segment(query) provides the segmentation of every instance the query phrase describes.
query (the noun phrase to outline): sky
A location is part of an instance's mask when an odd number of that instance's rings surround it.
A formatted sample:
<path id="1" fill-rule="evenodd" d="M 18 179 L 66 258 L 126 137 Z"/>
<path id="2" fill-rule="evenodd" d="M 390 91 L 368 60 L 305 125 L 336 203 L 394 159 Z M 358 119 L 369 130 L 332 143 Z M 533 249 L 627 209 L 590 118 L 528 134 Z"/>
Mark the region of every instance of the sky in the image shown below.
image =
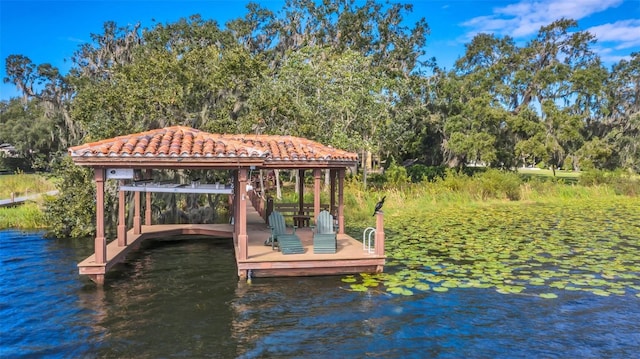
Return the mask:
<path id="1" fill-rule="evenodd" d="M 413 13 L 406 19 L 411 25 L 424 16 L 430 28 L 426 49 L 428 57 L 435 57 L 439 67 L 451 69 L 455 60 L 464 54 L 466 44 L 478 33 L 493 33 L 499 36 L 509 35 L 515 39 L 518 45 L 524 45 L 541 27 L 563 17 L 578 20 L 579 30 L 586 30 L 595 35 L 598 41 L 594 48 L 607 66 L 629 57 L 632 52 L 640 52 L 640 0 L 416 0 L 410 1 L 392 0 L 413 5 Z M 227 21 L 246 15 L 245 0 L 160 0 L 122 0 L 116 1 L 94 0 L 70 1 L 0 0 L 0 79 L 6 77 L 4 59 L 11 54 L 20 54 L 28 57 L 36 64 L 50 63 L 66 74 L 71 66 L 70 58 L 82 43 L 89 42 L 91 33 L 101 33 L 104 21 L 114 21 L 119 25 L 142 23 L 142 27 L 151 27 L 155 22 L 168 23 L 199 13 L 203 18 L 216 20 L 222 27 Z M 0 88 L 0 99 L 5 100 L 19 95 L 14 85 L 1 83 Z M 284 1 L 269 0 L 265 1 L 253 0 L 275 11 L 282 7 Z"/>

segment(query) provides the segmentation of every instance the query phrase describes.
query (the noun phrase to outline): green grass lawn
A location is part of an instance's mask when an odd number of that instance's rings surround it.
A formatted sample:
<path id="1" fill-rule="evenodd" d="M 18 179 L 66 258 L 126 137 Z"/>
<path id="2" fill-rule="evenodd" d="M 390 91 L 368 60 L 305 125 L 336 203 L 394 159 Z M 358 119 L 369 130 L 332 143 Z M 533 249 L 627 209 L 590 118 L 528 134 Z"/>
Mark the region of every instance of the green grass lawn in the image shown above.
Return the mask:
<path id="1" fill-rule="evenodd" d="M 17 174 L 0 176 L 0 199 L 6 199 L 11 197 L 11 193 L 13 193 L 17 196 L 22 196 L 32 194 L 47 192 L 55 189 L 55 184 L 43 176 L 38 174 L 29 174 L 19 173 Z"/>
<path id="2" fill-rule="evenodd" d="M 530 168 L 518 168 L 517 172 L 527 178 L 531 178 L 535 177 L 542 178 L 554 178 L 553 171 L 548 169 Z M 573 171 L 555 170 L 555 178 L 560 180 L 566 183 L 577 183 L 580 176 L 580 172 Z"/>
<path id="3" fill-rule="evenodd" d="M 34 230 L 32 229 L 43 229 L 47 228 L 47 223 L 45 222 L 40 203 L 34 202 L 28 202 L 22 205 L 14 207 L 4 207 L 0 208 L 0 229 L 13 228 Z"/>
<path id="4" fill-rule="evenodd" d="M 13 192 L 16 197 L 22 196 L 50 191 L 55 189 L 54 183 L 43 176 L 38 174 L 32 174 L 16 173 L 18 174 L 0 176 L 0 199 L 10 199 Z M 19 206 L 0 208 L 0 228 L 41 229 L 46 227 L 41 207 L 42 199 L 35 202 L 29 202 Z"/>

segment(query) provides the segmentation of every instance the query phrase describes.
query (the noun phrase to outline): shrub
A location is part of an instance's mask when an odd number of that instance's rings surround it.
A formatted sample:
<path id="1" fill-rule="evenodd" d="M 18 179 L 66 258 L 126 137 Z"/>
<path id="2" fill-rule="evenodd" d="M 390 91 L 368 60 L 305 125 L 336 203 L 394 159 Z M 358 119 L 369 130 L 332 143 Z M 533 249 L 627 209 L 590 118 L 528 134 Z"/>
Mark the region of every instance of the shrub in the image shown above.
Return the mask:
<path id="1" fill-rule="evenodd" d="M 378 188 L 383 186 L 386 181 L 386 178 L 384 174 L 376 173 L 368 173 L 367 176 L 367 184 L 371 186 L 378 187 Z"/>
<path id="2" fill-rule="evenodd" d="M 480 194 L 482 199 L 497 198 L 499 199 L 504 198 L 511 200 L 519 200 L 521 193 L 520 187 L 522 183 L 521 178 L 515 173 L 502 171 L 494 169 L 488 169 L 488 170 L 475 176 L 479 183 L 481 193 Z"/>
<path id="3" fill-rule="evenodd" d="M 627 177 L 616 177 L 613 182 L 613 187 L 616 194 L 630 196 L 638 196 L 640 193 L 640 181 Z"/>
<path id="4" fill-rule="evenodd" d="M 446 169 L 444 178 L 442 180 L 438 180 L 437 183 L 440 184 L 449 190 L 454 191 L 460 191 L 468 187 L 468 183 L 470 178 L 459 171 L 452 169 Z"/>
<path id="5" fill-rule="evenodd" d="M 640 181 L 626 173 L 619 171 L 610 172 L 594 169 L 595 170 L 583 171 L 578 182 L 584 186 L 607 186 L 613 189 L 616 194 L 631 196 L 637 196 L 640 192 Z"/>
<path id="6" fill-rule="evenodd" d="M 409 178 L 406 170 L 403 166 L 396 164 L 394 160 L 390 165 L 388 169 L 385 170 L 386 183 L 395 186 L 405 184 L 409 182 Z"/>
<path id="7" fill-rule="evenodd" d="M 438 178 L 444 178 L 445 174 L 446 167 L 442 166 L 427 166 L 419 164 L 411 166 L 407 168 L 407 173 L 411 180 L 411 181 L 415 183 L 425 181 L 433 182 Z"/>
<path id="8" fill-rule="evenodd" d="M 585 186 L 593 186 L 607 184 L 611 182 L 611 180 L 608 176 L 606 171 L 595 169 L 591 170 L 585 171 L 582 172 L 578 181 L 579 184 Z"/>
<path id="9" fill-rule="evenodd" d="M 59 195 L 45 202 L 45 219 L 49 225 L 50 235 L 60 238 L 65 237 L 85 237 L 95 234 L 95 189 L 92 179 L 92 171 L 86 168 L 75 166 L 69 157 L 65 157 L 55 168 L 56 175 L 63 180 L 58 183 Z M 108 209 L 110 205 L 108 196 L 105 196 L 105 205 Z"/>

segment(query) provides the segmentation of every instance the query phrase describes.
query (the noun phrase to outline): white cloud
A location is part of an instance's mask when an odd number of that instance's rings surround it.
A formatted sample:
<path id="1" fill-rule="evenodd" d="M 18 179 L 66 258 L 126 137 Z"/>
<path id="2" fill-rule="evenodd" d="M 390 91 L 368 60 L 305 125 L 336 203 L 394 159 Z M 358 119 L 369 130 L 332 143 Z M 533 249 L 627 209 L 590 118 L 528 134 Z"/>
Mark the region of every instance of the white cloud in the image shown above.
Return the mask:
<path id="1" fill-rule="evenodd" d="M 595 46 L 593 49 L 599 56 L 603 63 L 610 64 L 614 64 L 620 62 L 621 60 L 625 60 L 629 61 L 632 56 L 628 55 L 615 54 L 611 48 L 606 48 Z"/>
<path id="2" fill-rule="evenodd" d="M 82 44 L 87 42 L 86 40 L 78 39 L 80 38 L 71 37 L 67 37 L 66 40 L 70 42 L 78 43 Z"/>
<path id="3" fill-rule="evenodd" d="M 492 9 L 494 14 L 473 18 L 461 24 L 472 29 L 467 35 L 468 39 L 479 33 L 492 33 L 520 38 L 535 34 L 541 27 L 561 18 L 567 18 L 578 20 L 621 4 L 624 0 L 544 0 L 538 1 L 523 0 L 519 2 Z"/>
<path id="4" fill-rule="evenodd" d="M 621 50 L 640 46 L 640 19 L 632 19 L 628 20 L 624 20 L 592 27 L 586 30 L 595 35 L 599 43 L 608 42 L 615 42 L 614 48 L 617 50 Z"/>

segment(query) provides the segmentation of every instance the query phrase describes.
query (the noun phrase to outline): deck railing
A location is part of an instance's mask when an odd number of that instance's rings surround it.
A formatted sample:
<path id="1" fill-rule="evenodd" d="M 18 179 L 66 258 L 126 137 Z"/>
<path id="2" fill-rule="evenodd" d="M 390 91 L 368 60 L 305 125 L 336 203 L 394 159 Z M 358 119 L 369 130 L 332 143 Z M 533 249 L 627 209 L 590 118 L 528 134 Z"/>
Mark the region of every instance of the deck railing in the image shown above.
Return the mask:
<path id="1" fill-rule="evenodd" d="M 256 191 L 252 190 L 247 192 L 253 206 L 262 218 L 266 221 L 268 217 L 269 213 L 267 206 L 267 201 L 261 196 L 256 193 Z"/>

